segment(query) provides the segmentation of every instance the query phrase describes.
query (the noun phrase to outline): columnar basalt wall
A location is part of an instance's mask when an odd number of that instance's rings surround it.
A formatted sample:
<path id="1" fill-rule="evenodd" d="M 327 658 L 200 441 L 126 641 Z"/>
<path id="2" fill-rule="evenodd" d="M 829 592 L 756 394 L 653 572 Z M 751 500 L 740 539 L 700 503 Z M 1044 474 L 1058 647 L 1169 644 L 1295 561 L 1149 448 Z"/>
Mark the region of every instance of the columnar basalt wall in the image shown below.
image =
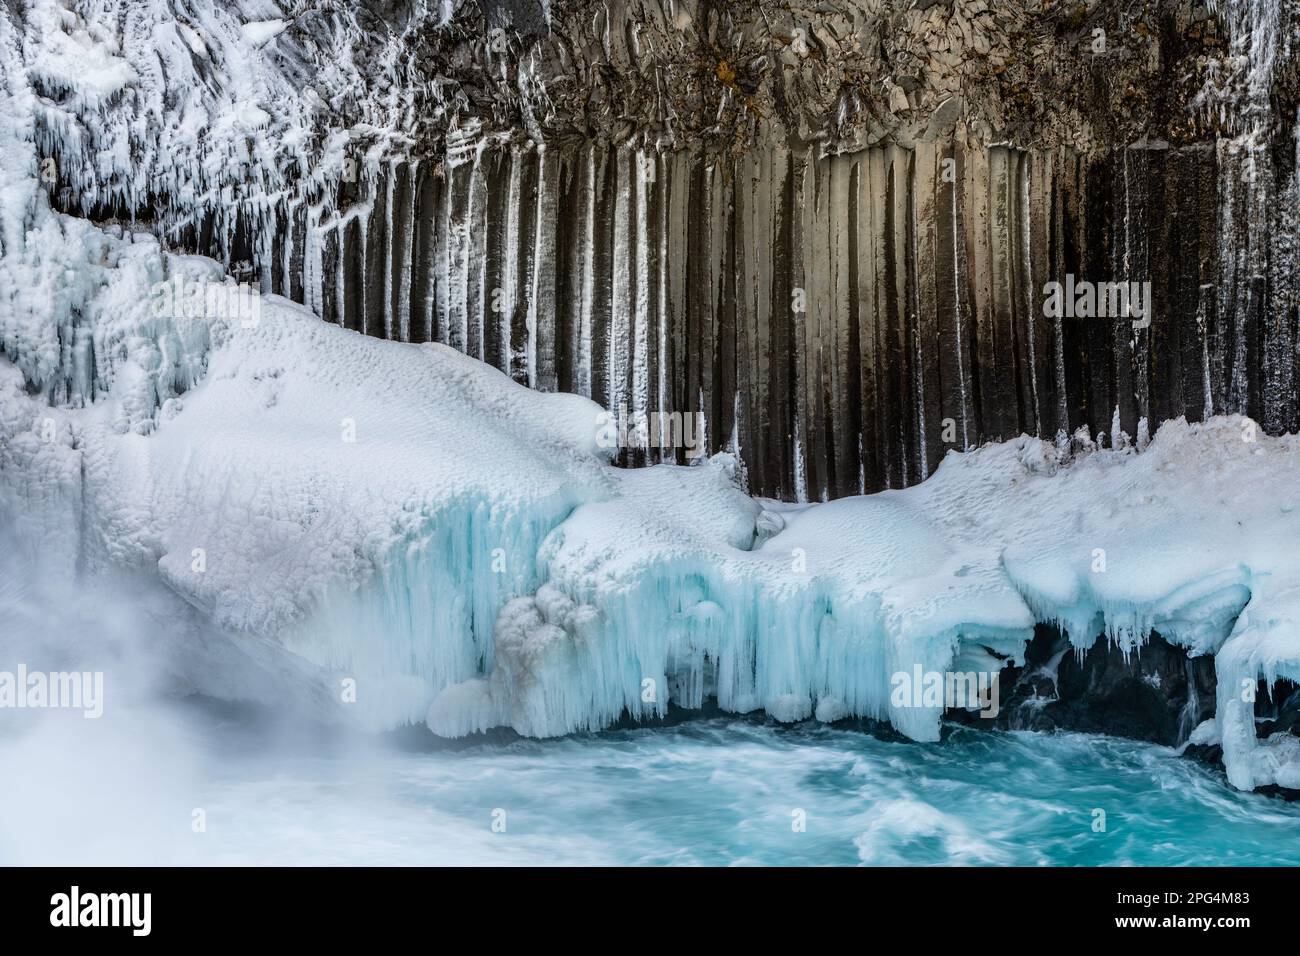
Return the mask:
<path id="1" fill-rule="evenodd" d="M 682 0 L 377 4 L 373 9 L 319 0 L 250 25 L 251 12 L 149 3 L 114 13 L 116 1 L 52 18 L 21 6 L 16 21 L 35 51 L 80 28 L 120 37 L 123 82 L 106 102 L 64 98 L 71 63 L 33 61 L 29 77 L 42 102 L 35 137 L 56 170 L 47 187 L 61 209 L 151 229 L 172 247 L 216 256 L 240 278 L 304 303 L 327 321 L 388 339 L 441 342 L 484 360 L 531 387 L 583 393 L 653 432 L 621 453 L 625 464 L 689 457 L 662 413 L 689 414 L 711 450 L 737 450 L 754 493 L 808 501 L 913 484 L 930 474 L 948 451 L 1025 432 L 1070 441 L 1142 442 L 1164 419 L 1243 411 L 1272 433 L 1300 428 L 1296 378 L 1300 181 L 1297 177 L 1300 17 L 1292 0 L 1040 3 L 1036 0 L 849 0 L 788 6 Z M 1048 283 L 1151 283 L 1142 317 L 1057 315 L 1043 309 Z M 175 112 L 207 120 L 174 124 Z"/>
<path id="2" fill-rule="evenodd" d="M 1100 155 L 982 146 L 960 132 L 907 149 L 890 145 L 825 157 L 814 148 L 761 147 L 723 158 L 584 142 L 530 149 L 480 140 L 454 144 L 439 162 L 399 163 L 358 188 L 366 197 L 325 221 L 312 208 L 279 225 L 268 244 L 237 237 L 231 256 L 245 255 L 268 289 L 306 301 L 327 320 L 381 338 L 440 342 L 476 356 L 534 388 L 579 392 L 636 421 L 667 422 L 666 411 L 702 416 L 709 450 L 739 450 L 754 493 L 811 501 L 915 483 L 933 470 L 947 451 L 1018 434 L 1071 435 L 1082 425 L 1112 441 L 1136 440 L 1168 418 L 1244 411 L 1272 430 L 1296 430 L 1296 262 L 1284 222 L 1297 215 L 1294 181 L 1258 213 L 1279 224 L 1270 233 L 1236 212 L 1251 200 L 1236 157 L 1211 145 L 1142 144 Z M 1149 326 L 1139 316 L 1048 316 L 1046 284 L 1150 281 Z M 688 450 L 657 433 L 624 454 L 627 463 L 686 458 Z"/>

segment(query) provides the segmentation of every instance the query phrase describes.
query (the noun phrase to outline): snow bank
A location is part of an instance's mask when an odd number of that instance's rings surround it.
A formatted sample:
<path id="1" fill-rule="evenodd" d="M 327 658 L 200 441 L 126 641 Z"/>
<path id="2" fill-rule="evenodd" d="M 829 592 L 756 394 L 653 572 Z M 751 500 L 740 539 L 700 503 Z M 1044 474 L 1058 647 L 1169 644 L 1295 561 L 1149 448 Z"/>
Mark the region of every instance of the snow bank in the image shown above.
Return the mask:
<path id="1" fill-rule="evenodd" d="M 19 34 L 7 11 L 0 11 L 4 96 L 0 96 L 0 238 L 0 510 L 54 567 L 94 574 L 121 569 L 150 570 L 216 627 L 257 638 L 272 638 L 352 685 L 362 719 L 382 726 L 422 719 L 436 689 L 492 667 L 492 623 L 506 599 L 537 590 L 535 554 L 544 536 L 580 502 L 607 494 L 606 452 L 597 447 L 597 407 L 577 396 L 530 393 L 490 368 L 441 346 L 403 347 L 330 327 L 290 301 L 239 288 L 213 260 L 166 254 L 153 237 L 53 213 L 37 179 L 44 101 L 31 84 L 53 84 L 70 44 L 94 47 L 106 63 L 116 57 L 114 40 L 84 31 L 72 11 L 38 1 Z M 239 26 L 225 12 L 209 11 L 214 20 L 195 35 L 205 47 Z M 39 69 L 25 70 L 18 52 L 25 41 L 43 50 Z M 80 86 L 61 108 L 89 109 Z M 219 308 L 227 291 L 240 298 L 241 309 Z M 159 14 L 150 6 L 132 16 Z"/>
<path id="2" fill-rule="evenodd" d="M 939 709 L 892 706 L 889 676 L 919 665 L 927 672 L 1019 661 L 1035 621 L 1059 624 L 1082 653 L 1101 633 L 1136 654 L 1153 629 L 1195 655 L 1218 654 L 1225 751 L 1234 783 L 1246 787 L 1289 779 L 1290 740 L 1257 747 L 1250 701 L 1237 699 L 1254 678 L 1293 677 L 1300 659 L 1300 566 L 1294 559 L 1300 439 L 1263 437 L 1249 420 L 1232 416 L 1193 426 L 1179 420 L 1163 427 L 1145 451 L 1102 449 L 1061 461 L 1053 445 L 1028 437 L 949 457 L 929 481 L 912 489 L 764 513 L 727 483 L 725 458 L 694 469 L 660 467 L 618 474 L 619 495 L 582 506 L 550 535 L 539 556 L 548 584 L 545 596 L 508 607 L 498 623 L 498 662 L 511 661 L 506 673 L 474 685 L 474 707 L 460 713 L 452 703 L 471 691 L 453 687 L 430 711 L 430 726 L 450 735 L 501 722 L 527 733 L 558 733 L 606 724 L 625 710 L 638 718 L 663 713 L 668 700 L 696 708 L 707 694 L 731 711 L 762 709 L 782 720 L 859 715 L 885 718 L 914 739 L 938 739 Z M 758 541 L 758 526 L 782 529 Z"/>
<path id="3" fill-rule="evenodd" d="M 470 677 L 492 662 L 491 625 L 506 598 L 537 590 L 534 556 L 543 538 L 579 501 L 599 497 L 611 486 L 597 442 L 597 406 L 577 396 L 530 393 L 492 369 L 443 346 L 401 346 L 328 326 L 297 304 L 267 296 L 250 328 L 220 317 L 189 321 L 158 318 L 151 307 L 152 287 L 177 271 L 198 282 L 215 264 L 163 255 L 150 237 L 127 242 L 100 234 L 106 262 L 99 287 L 77 311 L 86 331 L 86 362 L 42 364 L 38 337 L 22 334 L 42 313 L 26 309 L 4 339 L 16 358 L 0 378 L 0 459 L 6 463 L 4 489 L 14 509 L 43 530 L 63 515 L 81 522 L 44 548 L 67 548 L 66 565 L 91 569 L 154 567 L 167 584 L 221 628 L 276 637 L 301 655 L 358 682 L 367 717 L 385 725 L 422 717 L 434 688 Z M 28 395 L 20 371 L 48 397 L 63 399 L 56 408 Z"/>

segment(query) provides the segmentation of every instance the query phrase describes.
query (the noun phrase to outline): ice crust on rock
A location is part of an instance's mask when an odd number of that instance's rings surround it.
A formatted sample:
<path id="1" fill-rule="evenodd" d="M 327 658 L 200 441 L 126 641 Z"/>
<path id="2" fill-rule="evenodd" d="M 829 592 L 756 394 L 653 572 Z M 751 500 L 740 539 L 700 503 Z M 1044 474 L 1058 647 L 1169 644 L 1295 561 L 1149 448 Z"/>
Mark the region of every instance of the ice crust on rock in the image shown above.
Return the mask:
<path id="1" fill-rule="evenodd" d="M 228 316 L 184 317 L 156 307 L 158 283 L 234 283 L 213 260 L 164 253 L 155 238 L 55 213 L 36 183 L 32 94 L 21 70 L 5 71 L 0 128 L 0 350 L 0 509 L 28 542 L 37 541 L 53 566 L 92 575 L 118 568 L 151 570 L 217 627 L 275 640 L 329 671 L 357 681 L 357 713 L 374 726 L 422 720 L 436 689 L 491 667 L 493 621 L 505 599 L 537 590 L 533 556 L 545 535 L 581 501 L 598 498 L 614 486 L 601 464 L 610 454 L 597 446 L 597 405 L 575 395 L 541 395 L 442 345 L 402 346 L 328 326 L 306 309 L 276 296 L 262 296 L 255 322 Z M 0 57 L 14 64 L 15 37 L 0 14 Z"/>
<path id="2" fill-rule="evenodd" d="M 1146 450 L 1096 451 L 1062 462 L 1050 444 L 1028 437 L 949 457 L 929 481 L 910 489 L 781 511 L 784 529 L 751 548 L 732 529 L 763 524 L 748 499 L 729 500 L 708 468 L 661 467 L 618 474 L 621 494 L 580 507 L 550 535 L 539 556 L 549 585 L 600 614 L 600 643 L 539 616 L 530 620 L 548 654 L 534 660 L 531 686 L 547 688 L 553 702 L 550 733 L 604 725 L 626 711 L 636 718 L 663 714 L 667 699 L 694 708 L 709 694 L 731 711 L 765 710 L 780 719 L 864 715 L 885 718 L 914 739 L 937 738 L 938 712 L 889 706 L 889 676 L 917 664 L 938 672 L 974 658 L 1019 661 L 1035 620 L 1059 624 L 1082 653 L 1100 632 L 1135 654 L 1153 629 L 1195 654 L 1218 654 L 1220 675 L 1229 663 L 1247 677 L 1293 678 L 1298 656 L 1294 505 L 1300 440 L 1258 436 L 1245 419 L 1165 424 Z M 1255 744 L 1250 708 L 1243 704 L 1241 738 L 1224 740 L 1235 783 L 1245 786 L 1274 781 L 1272 746 Z M 562 689 L 567 687 L 593 706 L 575 721 Z M 429 722 L 439 732 L 457 733 L 444 708 L 436 708 Z M 644 701 L 637 686 L 646 679 L 668 694 Z M 1234 703 L 1221 682 L 1221 705 L 1231 732 Z M 538 677 L 538 665 L 553 669 L 549 680 Z M 1262 760 L 1265 770 L 1241 773 Z M 525 732 L 538 732 L 534 715 Z"/>

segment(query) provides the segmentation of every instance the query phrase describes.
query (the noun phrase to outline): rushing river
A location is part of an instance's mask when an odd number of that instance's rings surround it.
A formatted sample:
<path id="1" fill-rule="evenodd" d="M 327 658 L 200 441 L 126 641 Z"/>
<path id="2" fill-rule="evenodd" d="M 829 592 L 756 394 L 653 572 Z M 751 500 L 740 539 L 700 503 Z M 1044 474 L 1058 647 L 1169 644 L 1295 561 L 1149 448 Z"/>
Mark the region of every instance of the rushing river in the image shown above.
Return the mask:
<path id="1" fill-rule="evenodd" d="M 76 585 L 17 560 L 14 549 L 0 547 L 0 668 L 104 670 L 101 716 L 90 720 L 76 710 L 0 710 L 0 864 L 452 864 L 706 864 L 1235 865 L 1300 863 L 1300 803 L 1231 790 L 1221 773 L 1160 746 L 1079 734 L 1003 733 L 954 727 L 935 745 L 809 723 L 786 728 L 764 719 L 715 716 L 666 725 L 534 741 L 507 735 L 453 744 L 416 730 L 378 736 L 324 726 L 292 703 L 293 672 L 243 666 L 230 646 L 184 626 L 174 596 L 134 581 L 102 586 Z M 259 707 L 172 696 L 186 681 L 177 675 L 207 675 L 209 693 L 268 701 Z"/>
<path id="2" fill-rule="evenodd" d="M 616 731 L 547 741 L 507 740 L 449 747 L 417 738 L 348 738 L 287 728 L 235 709 L 181 704 L 91 720 L 51 719 L 3 742 L 2 760 L 30 771 L 9 778 L 0 801 L 0 861 L 7 863 L 576 864 L 1252 865 L 1300 863 L 1300 804 L 1231 790 L 1218 773 L 1162 747 L 1077 734 L 994 733 L 957 728 L 940 744 L 922 745 L 812 724 L 786 728 L 762 721 L 717 717 L 663 727 Z"/>

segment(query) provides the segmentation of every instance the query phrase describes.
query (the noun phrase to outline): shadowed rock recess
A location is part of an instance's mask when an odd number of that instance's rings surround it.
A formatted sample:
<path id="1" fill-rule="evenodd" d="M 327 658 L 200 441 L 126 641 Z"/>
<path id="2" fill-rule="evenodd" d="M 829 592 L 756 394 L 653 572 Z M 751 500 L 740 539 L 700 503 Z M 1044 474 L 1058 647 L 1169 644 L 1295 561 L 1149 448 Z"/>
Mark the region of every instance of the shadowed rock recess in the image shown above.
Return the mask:
<path id="1" fill-rule="evenodd" d="M 1038 0 L 798 0 L 790 4 L 661 0 L 371 4 L 369 11 L 326 0 L 282 7 L 268 0 L 243 19 L 285 18 L 274 43 L 279 92 L 245 136 L 199 137 L 193 153 L 157 147 L 170 70 L 194 70 L 212 92 L 237 82 L 215 46 L 136 67 L 142 82 L 110 107 L 118 121 L 78 130 L 66 111 L 51 108 L 39 140 L 61 170 L 55 200 L 65 209 L 149 227 L 172 247 L 213 255 L 253 282 L 306 303 L 326 321 L 384 338 L 448 343 L 539 389 L 580 392 L 636 421 L 651 412 L 702 413 L 710 450 L 737 450 L 753 494 L 812 501 L 922 481 L 949 450 L 1025 432 L 1066 442 L 1080 428 L 1139 443 L 1164 419 L 1240 411 L 1275 433 L 1300 428 L 1296 383 L 1300 200 L 1297 172 L 1300 16 L 1293 0 L 1042 2 Z M 1151 283 L 1147 318 L 1046 316 L 1044 285 L 1071 281 Z M 158 47 L 157 19 L 186 16 L 186 4 L 112 4 L 129 38 Z M 685 456 L 682 449 L 628 449 L 626 464 Z M 38 91 L 57 104 L 58 79 L 33 76 Z M 200 110 L 222 100 L 199 90 Z"/>

